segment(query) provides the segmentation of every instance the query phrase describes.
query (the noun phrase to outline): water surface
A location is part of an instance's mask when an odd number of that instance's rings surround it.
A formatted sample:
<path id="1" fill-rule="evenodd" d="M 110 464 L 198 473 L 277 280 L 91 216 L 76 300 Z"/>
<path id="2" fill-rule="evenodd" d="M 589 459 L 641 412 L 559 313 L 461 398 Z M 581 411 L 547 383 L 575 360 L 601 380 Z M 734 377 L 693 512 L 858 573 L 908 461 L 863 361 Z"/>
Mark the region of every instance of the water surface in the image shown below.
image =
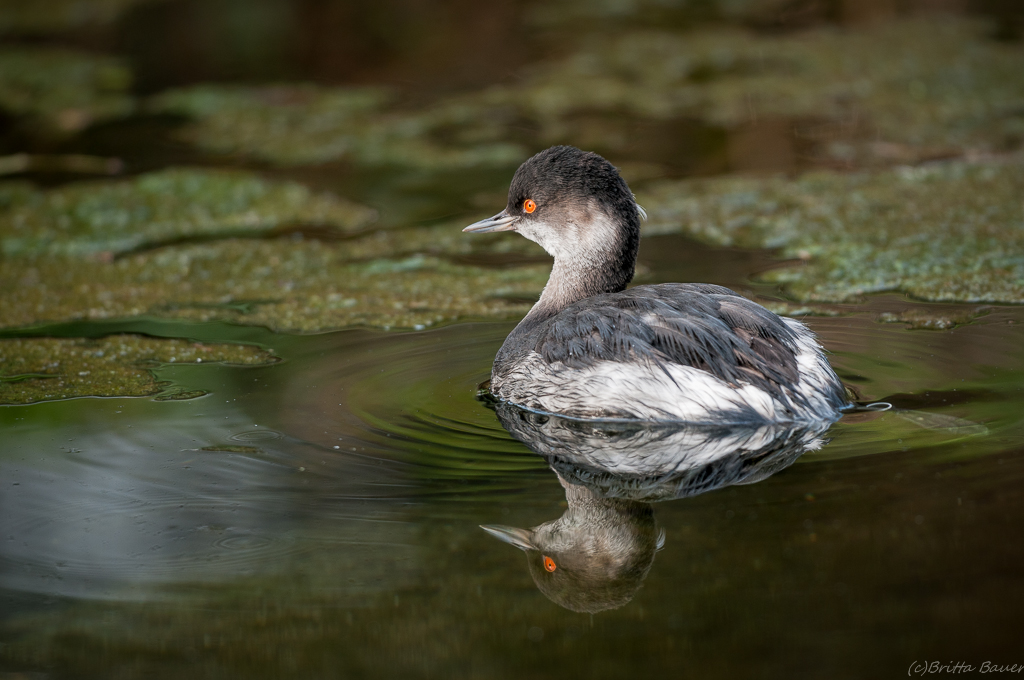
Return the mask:
<path id="1" fill-rule="evenodd" d="M 831 351 L 836 370 L 868 400 L 888 399 L 899 410 L 847 416 L 826 433 L 831 442 L 763 480 L 652 506 L 664 544 L 632 602 L 591 616 L 562 609 L 534 588 L 522 553 L 479 530 L 478 524 L 537 525 L 562 515 L 566 496 L 543 459 L 507 433 L 476 391 L 511 323 L 460 324 L 414 334 L 355 330 L 312 336 L 280 336 L 253 328 L 144 321 L 116 325 L 119 330 L 265 344 L 285 360 L 267 367 L 162 366 L 158 376 L 211 394 L 195 400 L 85 399 L 3 408 L 0 571 L 4 666 L 78 677 L 137 667 L 169 677 L 189 666 L 211 675 L 268 677 L 348 673 L 514 677 L 527 672 L 549 678 L 567 666 L 594 677 L 616 677 L 637 663 L 653 672 L 787 675 L 810 672 L 852 677 L 893 672 L 937 650 L 955 658 L 1012 660 L 1021 599 L 1019 530 L 1024 352 L 1015 336 L 1024 316 L 1017 308 L 995 308 L 975 323 L 940 333 L 875 322 L 875 311 L 862 307 L 850 316 L 807 319 Z M 98 325 L 62 329 L 77 336 L 109 331 Z M 873 307 L 900 304 L 882 297 Z"/>

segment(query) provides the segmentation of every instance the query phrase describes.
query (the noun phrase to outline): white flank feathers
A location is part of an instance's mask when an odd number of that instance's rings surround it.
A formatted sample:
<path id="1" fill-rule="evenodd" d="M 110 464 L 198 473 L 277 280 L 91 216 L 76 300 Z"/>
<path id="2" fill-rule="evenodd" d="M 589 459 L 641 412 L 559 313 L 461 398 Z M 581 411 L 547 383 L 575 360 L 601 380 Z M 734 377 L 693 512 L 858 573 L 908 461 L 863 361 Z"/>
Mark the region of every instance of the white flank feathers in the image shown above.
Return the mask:
<path id="1" fill-rule="evenodd" d="M 797 320 L 784 319 L 797 336 L 797 357 L 800 381 L 786 390 L 788 399 L 779 399 L 767 391 L 750 384 L 732 385 L 703 370 L 679 364 L 665 364 L 636 360 L 626 362 L 602 361 L 586 368 L 570 368 L 559 362 L 549 364 L 536 352 L 530 352 L 502 377 L 494 380 L 492 390 L 499 398 L 531 410 L 582 418 L 620 417 L 652 422 L 663 421 L 722 424 L 761 421 L 778 423 L 835 420 L 838 414 L 827 398 L 830 386 L 838 382 L 812 333 Z"/>

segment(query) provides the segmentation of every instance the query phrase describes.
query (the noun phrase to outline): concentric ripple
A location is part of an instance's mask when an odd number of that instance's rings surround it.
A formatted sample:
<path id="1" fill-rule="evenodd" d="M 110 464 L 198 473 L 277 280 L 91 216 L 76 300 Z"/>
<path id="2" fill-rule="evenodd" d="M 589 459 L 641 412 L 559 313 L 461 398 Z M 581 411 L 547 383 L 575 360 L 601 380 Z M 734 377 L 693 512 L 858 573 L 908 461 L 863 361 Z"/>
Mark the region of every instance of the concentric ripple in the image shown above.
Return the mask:
<path id="1" fill-rule="evenodd" d="M 486 479 L 492 482 L 505 473 L 544 468 L 543 463 L 512 439 L 501 427 L 493 412 L 476 398 L 478 384 L 488 378 L 493 355 L 510 328 L 508 324 L 468 324 L 424 332 L 399 335 L 360 331 L 338 333 L 311 353 L 295 359 L 289 381 L 282 393 L 280 412 L 287 418 L 282 428 L 292 436 L 332 449 L 355 450 L 406 464 L 413 476 L 421 480 Z"/>
<path id="2" fill-rule="evenodd" d="M 273 430 L 265 429 L 263 430 L 249 430 L 234 434 L 228 438 L 234 441 L 245 442 L 255 442 L 273 440 L 281 438 L 283 434 Z"/>
<path id="3" fill-rule="evenodd" d="M 491 362 L 511 324 L 468 324 L 402 335 L 354 331 L 324 337 L 307 355 L 295 359 L 279 411 L 288 418 L 282 428 L 293 436 L 330 448 L 353 449 L 408 465 L 405 472 L 425 487 L 446 480 L 495 480 L 543 465 L 502 429 L 493 412 L 476 398 L 477 386 L 488 377 Z M 1017 388 L 1024 377 L 1024 350 L 1008 340 L 1024 315 L 1018 308 L 999 308 L 975 323 L 947 331 L 908 331 L 903 325 L 879 323 L 874 310 L 836 318 L 808 318 L 807 323 L 817 332 L 840 376 L 858 391 L 864 401 L 890 400 L 896 407 L 891 412 L 855 414 L 843 419 L 830 432 L 831 444 L 805 459 L 814 460 L 914 449 L 959 447 L 961 455 L 978 455 L 1001 448 L 1020 428 L 1024 397 Z"/>

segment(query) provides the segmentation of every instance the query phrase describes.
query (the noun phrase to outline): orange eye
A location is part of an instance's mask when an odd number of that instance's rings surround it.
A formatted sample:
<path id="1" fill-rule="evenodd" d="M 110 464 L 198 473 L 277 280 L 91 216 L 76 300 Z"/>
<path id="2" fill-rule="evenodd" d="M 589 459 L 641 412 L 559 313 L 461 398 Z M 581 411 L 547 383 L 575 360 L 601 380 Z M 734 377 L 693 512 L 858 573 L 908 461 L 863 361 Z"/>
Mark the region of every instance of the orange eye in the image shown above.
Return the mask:
<path id="1" fill-rule="evenodd" d="M 557 567 L 553 559 L 547 556 L 543 556 L 543 564 L 546 571 L 550 572 L 554 572 Z"/>
<path id="2" fill-rule="evenodd" d="M 523 204 L 523 208 L 526 213 L 533 213 L 536 209 L 536 203 L 531 199 L 526 199 Z M 548 570 L 553 572 L 553 568 Z"/>

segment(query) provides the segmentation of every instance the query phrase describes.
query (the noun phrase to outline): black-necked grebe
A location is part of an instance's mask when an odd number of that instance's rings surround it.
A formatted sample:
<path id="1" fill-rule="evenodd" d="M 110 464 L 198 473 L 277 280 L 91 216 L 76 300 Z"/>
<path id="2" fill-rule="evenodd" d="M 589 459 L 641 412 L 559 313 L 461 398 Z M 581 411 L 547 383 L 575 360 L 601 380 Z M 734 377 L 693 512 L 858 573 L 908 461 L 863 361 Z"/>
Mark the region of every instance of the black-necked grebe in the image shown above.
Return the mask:
<path id="1" fill-rule="evenodd" d="M 526 160 L 514 174 L 505 210 L 465 228 L 468 233 L 513 230 L 541 245 L 554 259 L 553 270 L 539 300 L 506 339 L 492 365 L 491 392 L 500 399 L 531 410 L 576 417 L 704 423 L 797 422 L 836 420 L 847 403 L 844 387 L 830 367 L 812 333 L 802 323 L 781 317 L 721 286 L 680 283 L 626 287 L 634 275 L 643 211 L 614 166 L 597 154 L 557 145 Z"/>

